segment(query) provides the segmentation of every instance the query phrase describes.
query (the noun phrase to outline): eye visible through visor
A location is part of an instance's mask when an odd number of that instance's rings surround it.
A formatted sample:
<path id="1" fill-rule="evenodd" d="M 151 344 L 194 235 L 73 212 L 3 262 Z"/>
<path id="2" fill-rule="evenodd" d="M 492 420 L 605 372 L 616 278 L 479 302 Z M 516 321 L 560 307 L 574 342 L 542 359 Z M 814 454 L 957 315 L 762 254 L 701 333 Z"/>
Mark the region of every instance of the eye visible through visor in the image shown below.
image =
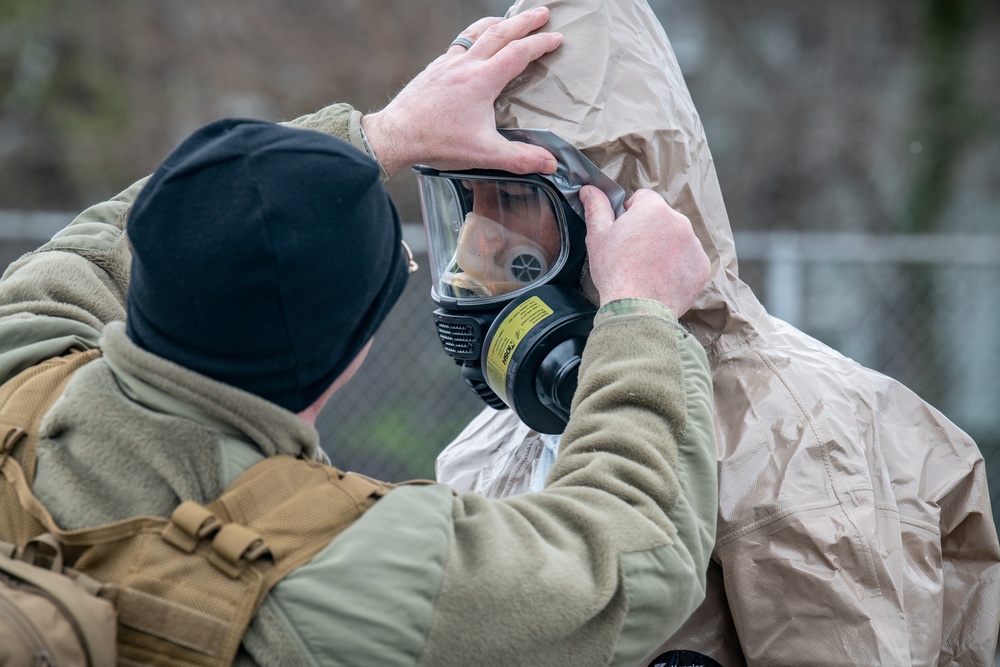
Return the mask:
<path id="1" fill-rule="evenodd" d="M 443 174 L 437 176 L 421 175 L 421 198 L 427 223 L 435 291 L 438 295 L 462 300 L 487 302 L 508 298 L 513 294 L 541 282 L 558 269 L 565 258 L 566 221 L 561 207 L 540 183 L 528 180 L 484 178 Z"/>

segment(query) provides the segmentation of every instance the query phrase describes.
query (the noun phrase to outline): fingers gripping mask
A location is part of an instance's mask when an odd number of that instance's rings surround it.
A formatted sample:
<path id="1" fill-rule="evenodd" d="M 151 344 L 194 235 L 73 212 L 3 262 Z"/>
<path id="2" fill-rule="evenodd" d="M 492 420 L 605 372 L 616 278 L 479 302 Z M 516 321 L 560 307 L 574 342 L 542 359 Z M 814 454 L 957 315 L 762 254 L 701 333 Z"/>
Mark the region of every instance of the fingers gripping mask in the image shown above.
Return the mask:
<path id="1" fill-rule="evenodd" d="M 457 294 L 463 290 L 481 297 L 493 297 L 513 292 L 532 284 L 549 271 L 556 258 L 555 254 L 534 241 L 505 227 L 500 223 L 470 211 L 466 217 L 458 237 L 453 263 L 458 271 L 445 271 L 441 277 L 441 282 L 452 287 Z"/>
<path id="2" fill-rule="evenodd" d="M 545 130 L 500 130 L 508 138 L 543 146 L 557 157 L 560 169 L 553 175 L 518 175 L 497 171 L 478 170 L 445 172 L 422 166 L 415 167 L 427 235 L 432 278 L 432 296 L 439 307 L 433 315 L 444 350 L 461 366 L 464 380 L 484 402 L 497 409 L 512 408 L 526 425 L 542 433 L 560 433 L 565 426 L 577 380 L 577 370 L 596 307 L 581 291 L 586 256 L 584 211 L 578 193 L 585 184 L 600 186 L 620 215 L 625 192 L 571 145 Z"/>

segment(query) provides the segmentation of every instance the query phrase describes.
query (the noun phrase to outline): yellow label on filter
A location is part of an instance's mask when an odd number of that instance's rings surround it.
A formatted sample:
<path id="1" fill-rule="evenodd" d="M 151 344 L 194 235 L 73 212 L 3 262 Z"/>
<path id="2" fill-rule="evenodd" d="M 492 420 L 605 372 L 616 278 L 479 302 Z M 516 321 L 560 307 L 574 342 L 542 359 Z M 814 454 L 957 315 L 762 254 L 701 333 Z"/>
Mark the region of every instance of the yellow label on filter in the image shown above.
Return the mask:
<path id="1" fill-rule="evenodd" d="M 511 360 L 518 345 L 530 330 L 554 312 L 538 296 L 533 296 L 516 307 L 501 323 L 497 329 L 487 354 L 486 372 L 488 384 L 506 404 L 506 379 Z"/>

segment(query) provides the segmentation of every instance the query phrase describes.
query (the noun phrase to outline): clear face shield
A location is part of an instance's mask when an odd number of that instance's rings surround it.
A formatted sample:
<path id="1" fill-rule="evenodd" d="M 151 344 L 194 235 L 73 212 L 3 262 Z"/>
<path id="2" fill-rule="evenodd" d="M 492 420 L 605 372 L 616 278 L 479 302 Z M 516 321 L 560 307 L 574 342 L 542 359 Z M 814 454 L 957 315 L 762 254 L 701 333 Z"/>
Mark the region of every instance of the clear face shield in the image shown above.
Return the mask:
<path id="1" fill-rule="evenodd" d="M 484 174 L 444 174 L 434 175 L 425 173 L 419 178 L 424 217 L 430 242 L 429 250 L 435 300 L 470 307 L 484 307 L 509 300 L 531 286 L 545 283 L 564 265 L 568 255 L 569 230 L 563 208 L 549 188 L 537 181 Z"/>
<path id="2" fill-rule="evenodd" d="M 432 277 L 432 298 L 441 307 L 433 313 L 444 351 L 462 367 L 462 377 L 484 402 L 497 409 L 512 408 L 528 426 L 542 433 L 562 433 L 576 386 L 577 370 L 596 307 L 580 290 L 586 259 L 584 210 L 578 194 L 581 187 L 593 183 L 607 194 L 617 214 L 622 212 L 625 192 L 571 145 L 545 130 L 500 130 L 507 138 L 543 146 L 555 155 L 560 166 L 556 174 L 523 176 L 497 171 L 477 170 L 446 172 L 423 166 L 415 166 L 427 236 Z"/>

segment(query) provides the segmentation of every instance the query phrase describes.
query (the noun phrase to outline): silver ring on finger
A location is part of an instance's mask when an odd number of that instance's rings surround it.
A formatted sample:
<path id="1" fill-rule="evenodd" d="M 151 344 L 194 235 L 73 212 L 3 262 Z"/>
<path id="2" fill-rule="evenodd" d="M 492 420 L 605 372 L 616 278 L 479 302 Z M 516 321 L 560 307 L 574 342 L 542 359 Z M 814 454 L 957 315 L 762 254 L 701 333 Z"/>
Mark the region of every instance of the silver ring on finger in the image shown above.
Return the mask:
<path id="1" fill-rule="evenodd" d="M 452 46 L 459 45 L 469 49 L 473 46 L 474 42 L 467 38 L 463 37 L 459 37 L 452 41 L 449 47 Z"/>

